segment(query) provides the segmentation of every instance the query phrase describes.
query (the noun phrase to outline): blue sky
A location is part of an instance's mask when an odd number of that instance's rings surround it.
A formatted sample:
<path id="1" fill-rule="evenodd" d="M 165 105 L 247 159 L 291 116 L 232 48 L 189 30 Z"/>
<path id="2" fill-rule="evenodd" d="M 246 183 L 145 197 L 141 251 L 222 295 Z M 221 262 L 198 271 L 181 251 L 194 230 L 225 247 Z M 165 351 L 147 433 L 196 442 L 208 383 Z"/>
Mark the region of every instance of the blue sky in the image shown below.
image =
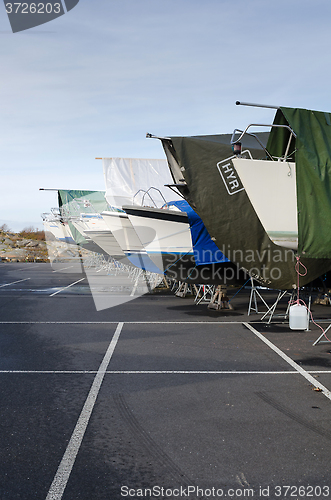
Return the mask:
<path id="1" fill-rule="evenodd" d="M 12 34 L 4 6 L 0 5 L 1 133 L 0 138 L 0 224 L 6 222 L 15 232 L 28 225 L 42 227 L 40 215 L 56 205 L 56 194 L 39 191 L 39 187 L 73 189 L 104 189 L 102 163 L 95 157 L 164 158 L 159 141 L 144 138 L 147 131 L 162 136 L 227 133 L 253 122 L 272 122 L 274 111 L 234 106 L 237 100 L 331 111 L 330 94 L 331 73 L 329 47 L 331 4 L 328 0 L 239 0 L 235 1 L 221 0 L 80 0 L 79 4 L 65 15 L 51 22 L 24 32 Z"/>

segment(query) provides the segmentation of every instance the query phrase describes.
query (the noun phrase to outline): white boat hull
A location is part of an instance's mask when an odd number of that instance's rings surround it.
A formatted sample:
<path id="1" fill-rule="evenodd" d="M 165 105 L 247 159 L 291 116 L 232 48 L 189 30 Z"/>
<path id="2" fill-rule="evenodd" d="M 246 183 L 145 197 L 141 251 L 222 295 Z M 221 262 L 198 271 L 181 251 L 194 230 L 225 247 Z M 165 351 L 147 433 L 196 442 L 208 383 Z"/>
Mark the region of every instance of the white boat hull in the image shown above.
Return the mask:
<path id="1" fill-rule="evenodd" d="M 190 227 L 186 213 L 164 209 L 154 209 L 145 207 L 127 206 L 123 206 L 139 238 L 151 259 L 157 265 L 165 270 L 174 269 L 181 266 L 186 268 L 189 263 L 189 267 L 194 266 L 194 258 Z"/>
<path id="2" fill-rule="evenodd" d="M 45 220 L 43 221 L 45 232 L 50 232 L 56 239 L 56 240 L 64 242 L 70 244 L 75 244 L 75 242 L 72 234 L 68 224 L 59 220 Z"/>
<path id="3" fill-rule="evenodd" d="M 234 158 L 232 161 L 248 196 L 265 230 L 272 241 L 277 245 L 295 250 L 298 248 L 297 196 L 296 187 L 296 180 L 295 163 L 291 162 L 260 160 L 241 158 Z"/>
<path id="4" fill-rule="evenodd" d="M 158 267 L 149 257 L 142 243 L 139 238 L 126 213 L 122 212 L 102 212 L 102 216 L 108 228 L 112 233 L 121 249 L 128 258 L 132 264 L 148 271 L 163 274 L 162 266 Z"/>
<path id="5" fill-rule="evenodd" d="M 122 207 L 126 212 L 134 228 L 147 252 L 152 255 L 162 253 L 160 254 L 170 253 L 179 256 L 193 252 L 191 233 L 187 215 L 183 213 L 166 209 L 155 209 L 143 207 L 127 206 Z"/>
<path id="6" fill-rule="evenodd" d="M 93 241 L 109 255 L 117 260 L 125 258 L 125 255 L 114 236 L 110 230 L 85 230 L 84 233 L 85 236 Z"/>

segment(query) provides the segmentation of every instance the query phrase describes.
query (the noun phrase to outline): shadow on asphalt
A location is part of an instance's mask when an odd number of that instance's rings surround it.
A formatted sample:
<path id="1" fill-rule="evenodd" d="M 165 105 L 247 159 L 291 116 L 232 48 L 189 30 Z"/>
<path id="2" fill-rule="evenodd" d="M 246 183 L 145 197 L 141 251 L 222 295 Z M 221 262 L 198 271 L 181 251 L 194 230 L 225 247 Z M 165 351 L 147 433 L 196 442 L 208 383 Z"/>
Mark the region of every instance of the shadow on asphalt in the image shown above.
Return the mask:
<path id="1" fill-rule="evenodd" d="M 208 309 L 207 304 L 199 305 L 198 306 L 190 304 L 184 305 L 179 306 L 167 307 L 167 309 L 179 312 L 183 312 L 185 314 L 193 316 L 205 316 L 214 318 L 231 316 L 232 317 L 238 316 L 242 316 L 245 314 L 234 310 L 224 309 L 218 311 L 212 309 Z"/>

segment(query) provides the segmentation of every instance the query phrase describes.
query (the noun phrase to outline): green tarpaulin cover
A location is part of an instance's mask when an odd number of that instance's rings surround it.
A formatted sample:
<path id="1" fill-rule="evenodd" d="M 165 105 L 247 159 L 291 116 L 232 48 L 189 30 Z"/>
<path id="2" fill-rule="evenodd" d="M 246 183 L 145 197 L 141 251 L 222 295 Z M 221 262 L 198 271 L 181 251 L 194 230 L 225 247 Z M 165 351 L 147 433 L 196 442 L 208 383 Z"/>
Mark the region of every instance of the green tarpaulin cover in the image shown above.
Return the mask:
<path id="1" fill-rule="evenodd" d="M 314 258 L 331 258 L 331 114 L 325 112 L 282 107 L 277 111 L 274 124 L 288 124 L 297 136 L 290 149 L 295 150 L 298 220 L 298 255 Z M 268 151 L 275 156 L 281 156 L 285 150 L 285 145 L 289 137 L 289 132 L 284 129 L 272 128 L 267 146 Z"/>
<path id="2" fill-rule="evenodd" d="M 78 231 L 70 221 L 70 217 L 79 217 L 81 213 L 100 213 L 110 208 L 104 197 L 105 192 L 101 191 L 71 190 L 58 190 L 58 199 L 59 205 L 66 217 L 68 217 L 68 223 L 75 242 L 79 245 L 85 246 L 89 243 L 84 236 Z"/>

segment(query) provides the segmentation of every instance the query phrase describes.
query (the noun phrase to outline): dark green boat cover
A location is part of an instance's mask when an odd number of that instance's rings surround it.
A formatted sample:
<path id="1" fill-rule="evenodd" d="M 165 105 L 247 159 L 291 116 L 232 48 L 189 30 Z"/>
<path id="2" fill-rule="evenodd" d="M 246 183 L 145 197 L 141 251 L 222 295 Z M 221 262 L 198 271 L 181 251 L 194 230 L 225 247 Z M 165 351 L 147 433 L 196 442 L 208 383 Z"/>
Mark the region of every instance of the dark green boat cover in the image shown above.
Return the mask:
<path id="1" fill-rule="evenodd" d="M 226 166 L 228 162 L 219 163 L 233 155 L 232 149 L 230 145 L 230 135 L 182 137 L 173 137 L 169 139 L 162 139 L 163 146 L 169 159 L 170 154 L 178 164 L 178 168 L 187 184 L 188 192 L 186 198 L 202 219 L 212 239 L 227 258 L 249 274 L 262 284 L 270 288 L 279 289 L 290 289 L 296 287 L 297 281 L 297 275 L 295 269 L 296 260 L 293 251 L 274 244 L 267 235 L 230 161 L 230 166 Z M 321 259 L 309 259 L 304 256 L 301 260 L 308 270 L 307 276 L 300 278 L 300 286 L 307 284 L 331 268 L 331 260 Z M 253 138 L 244 136 L 243 141 L 243 150 L 248 147 L 254 158 L 265 158 L 265 152 Z M 236 188 L 232 193 L 225 181 L 225 176 Z M 264 135 L 263 144 L 267 143 L 268 138 Z M 222 176 L 220 172 L 223 168 L 226 174 Z M 280 203 L 285 202 L 280 193 Z M 263 140 L 263 133 L 259 136 Z"/>
<path id="2" fill-rule="evenodd" d="M 288 124 L 296 134 L 296 139 L 291 150 L 295 148 L 298 220 L 298 255 L 314 258 L 331 258 L 331 114 L 325 112 L 282 107 L 277 111 L 274 124 Z M 268 151 L 275 156 L 281 156 L 285 150 L 285 145 L 289 137 L 289 132 L 284 129 L 272 128 L 267 146 Z"/>

